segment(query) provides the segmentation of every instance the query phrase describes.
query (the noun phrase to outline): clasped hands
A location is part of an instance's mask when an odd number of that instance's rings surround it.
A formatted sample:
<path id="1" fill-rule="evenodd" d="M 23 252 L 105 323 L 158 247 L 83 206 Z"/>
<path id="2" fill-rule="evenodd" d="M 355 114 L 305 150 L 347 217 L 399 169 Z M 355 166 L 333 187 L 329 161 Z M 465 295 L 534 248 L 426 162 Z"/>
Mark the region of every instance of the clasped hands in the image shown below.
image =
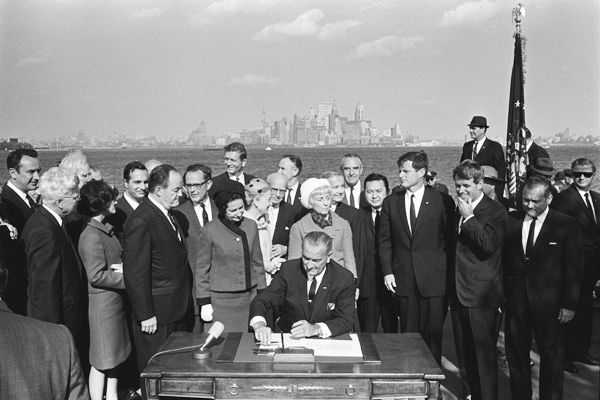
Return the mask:
<path id="1" fill-rule="evenodd" d="M 321 331 L 318 324 L 312 324 L 305 320 L 301 320 L 293 323 L 290 333 L 291 333 L 292 337 L 296 339 L 308 337 L 318 336 Z M 272 331 L 270 327 L 267 326 L 265 322 L 261 321 L 254 324 L 253 328 L 256 340 L 263 344 L 269 344 L 271 340 Z"/>

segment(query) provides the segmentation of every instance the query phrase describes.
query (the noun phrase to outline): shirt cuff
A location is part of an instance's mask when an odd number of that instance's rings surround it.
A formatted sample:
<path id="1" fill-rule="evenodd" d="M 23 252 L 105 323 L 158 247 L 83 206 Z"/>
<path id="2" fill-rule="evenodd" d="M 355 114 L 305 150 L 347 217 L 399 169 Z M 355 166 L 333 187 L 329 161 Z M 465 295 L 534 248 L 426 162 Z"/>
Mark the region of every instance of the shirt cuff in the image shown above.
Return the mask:
<path id="1" fill-rule="evenodd" d="M 263 317 L 259 315 L 257 316 L 255 316 L 250 320 L 249 325 L 253 329 L 256 324 L 262 322 L 266 324 L 266 319 Z"/>
<path id="2" fill-rule="evenodd" d="M 320 332 L 319 337 L 322 338 L 328 338 L 332 336 L 331 332 L 326 323 L 321 322 L 316 324 L 320 327 Z"/>

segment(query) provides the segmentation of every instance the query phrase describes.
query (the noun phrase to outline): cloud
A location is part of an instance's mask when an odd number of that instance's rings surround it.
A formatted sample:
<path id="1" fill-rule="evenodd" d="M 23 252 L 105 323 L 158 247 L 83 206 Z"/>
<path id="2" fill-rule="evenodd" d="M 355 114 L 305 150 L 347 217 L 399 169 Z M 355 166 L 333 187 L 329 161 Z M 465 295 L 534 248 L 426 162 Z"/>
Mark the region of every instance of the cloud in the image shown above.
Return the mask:
<path id="1" fill-rule="evenodd" d="M 162 14 L 162 10 L 160 8 L 154 7 L 156 8 L 146 8 L 138 10 L 132 13 L 131 17 L 135 19 L 153 18 L 156 17 L 160 16 Z"/>
<path id="2" fill-rule="evenodd" d="M 324 25 L 320 30 L 318 34 L 318 38 L 322 40 L 331 40 L 336 39 L 342 37 L 346 35 L 348 31 L 361 25 L 362 25 L 362 22 L 354 20 L 344 20 Z"/>
<path id="3" fill-rule="evenodd" d="M 425 39 L 421 36 L 401 37 L 394 35 L 389 35 L 372 41 L 361 43 L 356 48 L 354 54 L 354 58 L 381 57 L 388 57 L 398 52 L 408 50 L 414 47 Z"/>
<path id="4" fill-rule="evenodd" d="M 264 28 L 254 36 L 254 40 L 271 40 L 279 38 L 283 36 L 314 36 L 320 32 L 319 22 L 325 17 L 324 13 L 319 9 L 312 9 L 305 12 L 292 21 L 276 23 L 276 24 L 269 25 Z"/>
<path id="5" fill-rule="evenodd" d="M 234 77 L 230 80 L 229 85 L 232 86 L 244 86 L 249 87 L 268 86 L 272 86 L 278 83 L 280 79 L 276 78 L 249 73 L 239 77 Z"/>
<path id="6" fill-rule="evenodd" d="M 500 6 L 499 2 L 487 0 L 480 0 L 476 1 L 470 1 L 460 4 L 456 8 L 444 12 L 441 22 L 441 26 L 453 26 L 465 24 L 470 24 L 485 21 L 492 17 L 500 10 Z"/>
<path id="7" fill-rule="evenodd" d="M 288 0 L 218 0 L 213 2 L 206 7 L 206 13 L 213 15 L 229 15 L 239 13 L 263 13 L 277 5 L 290 1 Z"/>
<path id="8" fill-rule="evenodd" d="M 20 59 L 16 64 L 16 67 L 23 67 L 42 64 L 46 63 L 49 59 L 45 56 L 31 56 Z"/>

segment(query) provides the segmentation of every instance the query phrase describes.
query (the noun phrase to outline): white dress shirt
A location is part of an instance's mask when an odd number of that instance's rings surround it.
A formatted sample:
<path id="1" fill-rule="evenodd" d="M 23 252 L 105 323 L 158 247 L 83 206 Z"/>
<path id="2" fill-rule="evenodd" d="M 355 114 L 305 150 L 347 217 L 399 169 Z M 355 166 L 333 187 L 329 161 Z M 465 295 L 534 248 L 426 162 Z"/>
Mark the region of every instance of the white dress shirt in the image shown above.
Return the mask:
<path id="1" fill-rule="evenodd" d="M 139 202 L 135 199 L 126 191 L 123 194 L 123 196 L 125 200 L 131 207 L 134 211 L 139 206 Z"/>
<path id="2" fill-rule="evenodd" d="M 488 138 L 485 136 L 478 140 L 475 140 L 476 147 L 474 147 L 476 154 L 479 154 L 485 141 Z"/>
<path id="3" fill-rule="evenodd" d="M 595 208 L 593 201 L 592 194 L 588 191 L 583 191 L 579 189 L 577 189 L 577 190 L 587 208 L 586 194 L 588 195 L 589 201 L 591 205 L 592 209 L 593 216 L 595 221 L 598 221 Z"/>
<path id="4" fill-rule="evenodd" d="M 296 194 L 299 187 L 299 182 L 296 182 L 293 186 L 289 187 L 288 188 L 289 197 L 290 201 L 290 204 L 293 205 L 297 199 L 296 198 Z M 287 198 L 287 193 L 286 195 L 286 200 Z"/>
<path id="5" fill-rule="evenodd" d="M 208 220 L 209 223 L 213 220 L 210 200 L 207 196 L 207 198 L 201 202 L 203 205 L 204 203 L 204 208 L 207 214 Z M 204 227 L 204 225 L 202 215 L 203 211 L 200 203 L 193 206 L 193 207 L 199 222 L 202 227 Z"/>
<path id="6" fill-rule="evenodd" d="M 157 206 L 167 219 L 169 223 L 177 234 L 179 241 L 183 241 L 176 227 L 173 223 L 167 209 L 156 199 L 155 198 L 153 194 L 152 193 L 148 195 L 148 199 L 156 206 Z"/>
<path id="7" fill-rule="evenodd" d="M 240 183 L 244 186 L 246 185 L 245 176 L 243 172 L 241 172 L 238 176 L 230 175 L 228 174 L 229 179 L 233 181 L 236 181 Z"/>
<path id="8" fill-rule="evenodd" d="M 275 207 L 271 206 L 268 208 L 269 228 L 271 242 L 273 240 L 274 232 L 276 228 L 276 225 L 279 212 L 279 207 Z"/>
<path id="9" fill-rule="evenodd" d="M 522 243 L 524 254 L 526 251 L 527 242 L 529 231 L 530 226 L 533 219 L 528 215 L 526 215 L 523 222 L 522 231 Z M 549 208 L 547 207 L 545 211 L 538 215 L 535 224 L 533 242 L 535 244 L 544 222 L 548 214 Z"/>
<path id="10" fill-rule="evenodd" d="M 418 219 L 421 203 L 424 195 L 425 187 L 423 184 L 420 188 L 413 192 L 409 190 L 405 190 L 405 210 L 407 221 L 408 221 L 409 229 L 412 233 L 414 227 L 410 226 L 410 208 L 411 196 L 414 196 L 414 202 L 415 214 Z"/>
<path id="11" fill-rule="evenodd" d="M 357 209 L 361 208 L 360 207 L 360 202 L 361 186 L 361 182 L 359 181 L 352 187 L 346 186 L 345 189 L 345 197 L 348 202 L 347 204 L 350 205 L 350 196 L 353 196 L 354 200 L 354 207 Z"/>

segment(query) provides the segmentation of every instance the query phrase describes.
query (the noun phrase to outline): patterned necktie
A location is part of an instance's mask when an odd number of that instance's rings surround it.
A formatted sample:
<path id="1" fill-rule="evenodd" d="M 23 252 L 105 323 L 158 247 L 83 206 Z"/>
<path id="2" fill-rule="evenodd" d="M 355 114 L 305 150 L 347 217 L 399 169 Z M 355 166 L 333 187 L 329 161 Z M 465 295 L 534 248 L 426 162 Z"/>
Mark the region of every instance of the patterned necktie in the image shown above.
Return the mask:
<path id="1" fill-rule="evenodd" d="M 594 222 L 597 223 L 597 221 L 595 211 L 590 200 L 590 198 L 589 193 L 585 193 L 584 197 L 585 197 L 587 207 L 592 215 Z"/>
<path id="2" fill-rule="evenodd" d="M 531 256 L 534 244 L 534 237 L 536 218 L 532 216 L 531 222 L 528 233 L 526 244 L 525 254 L 527 257 Z"/>
<path id="3" fill-rule="evenodd" d="M 474 162 L 476 158 L 478 153 L 477 151 L 478 141 L 476 140 L 475 139 L 473 143 L 472 154 L 472 159 Z"/>

